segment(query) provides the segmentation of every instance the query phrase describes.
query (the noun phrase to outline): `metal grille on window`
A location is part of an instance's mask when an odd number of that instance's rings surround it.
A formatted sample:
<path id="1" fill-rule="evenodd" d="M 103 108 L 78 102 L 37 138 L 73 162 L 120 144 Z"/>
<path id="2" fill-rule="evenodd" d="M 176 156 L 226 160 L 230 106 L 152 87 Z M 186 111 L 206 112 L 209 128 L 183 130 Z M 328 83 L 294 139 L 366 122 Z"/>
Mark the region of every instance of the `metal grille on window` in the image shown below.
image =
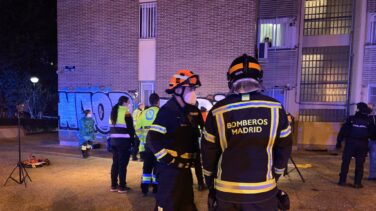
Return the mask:
<path id="1" fill-rule="evenodd" d="M 373 104 L 376 105 L 376 85 L 371 85 L 373 86 L 369 86 L 369 89 L 368 102 Z"/>
<path id="2" fill-rule="evenodd" d="M 140 82 L 141 98 L 141 102 L 145 104 L 146 106 L 150 106 L 149 100 L 149 96 L 153 93 L 155 92 L 155 81 L 142 81 Z"/>
<path id="3" fill-rule="evenodd" d="M 348 71 L 348 47 L 327 47 L 323 48 L 304 48 L 302 58 L 303 58 L 300 88 L 300 98 L 301 102 L 316 102 L 337 103 L 341 103 L 345 104 L 347 95 Z"/>
<path id="4" fill-rule="evenodd" d="M 367 43 L 371 45 L 376 45 L 376 13 L 369 13 L 368 16 L 368 23 L 369 21 L 368 28 L 368 38 Z"/>
<path id="5" fill-rule="evenodd" d="M 145 39 L 151 38 L 155 38 L 156 32 L 156 2 L 151 2 L 153 3 L 142 3 L 139 8 L 140 10 L 140 38 Z"/>
<path id="6" fill-rule="evenodd" d="M 308 122 L 343 122 L 345 119 L 346 114 L 346 110 L 344 109 L 300 109 L 299 112 L 299 121 Z"/>
<path id="7" fill-rule="evenodd" d="M 349 34 L 351 29 L 352 17 L 352 0 L 305 0 L 304 23 L 304 35 L 308 36 L 313 35 L 328 35 Z"/>

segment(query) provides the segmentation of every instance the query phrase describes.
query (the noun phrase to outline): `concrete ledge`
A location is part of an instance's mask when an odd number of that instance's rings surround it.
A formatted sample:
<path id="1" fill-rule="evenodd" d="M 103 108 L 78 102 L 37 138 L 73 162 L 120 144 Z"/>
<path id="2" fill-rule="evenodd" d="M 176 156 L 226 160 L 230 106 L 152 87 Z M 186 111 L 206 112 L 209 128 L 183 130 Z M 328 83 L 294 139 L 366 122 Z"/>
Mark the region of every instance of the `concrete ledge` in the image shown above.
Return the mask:
<path id="1" fill-rule="evenodd" d="M 0 129 L 0 140 L 3 139 L 14 139 L 18 137 L 18 126 L 1 126 Z M 23 137 L 25 136 L 25 132 L 23 128 L 21 126 L 20 133 L 21 137 Z"/>

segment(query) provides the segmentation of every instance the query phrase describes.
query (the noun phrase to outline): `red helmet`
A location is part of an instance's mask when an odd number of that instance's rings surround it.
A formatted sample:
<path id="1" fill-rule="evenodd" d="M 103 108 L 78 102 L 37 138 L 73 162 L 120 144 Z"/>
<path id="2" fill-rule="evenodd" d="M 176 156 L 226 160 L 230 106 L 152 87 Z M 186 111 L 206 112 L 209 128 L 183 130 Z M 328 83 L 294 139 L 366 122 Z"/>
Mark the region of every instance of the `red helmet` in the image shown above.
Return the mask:
<path id="1" fill-rule="evenodd" d="M 169 94 L 172 94 L 176 88 L 181 86 L 200 87 L 201 85 L 199 78 L 200 77 L 192 72 L 193 71 L 187 70 L 180 70 L 176 72 L 170 79 L 168 88 L 164 91 Z"/>

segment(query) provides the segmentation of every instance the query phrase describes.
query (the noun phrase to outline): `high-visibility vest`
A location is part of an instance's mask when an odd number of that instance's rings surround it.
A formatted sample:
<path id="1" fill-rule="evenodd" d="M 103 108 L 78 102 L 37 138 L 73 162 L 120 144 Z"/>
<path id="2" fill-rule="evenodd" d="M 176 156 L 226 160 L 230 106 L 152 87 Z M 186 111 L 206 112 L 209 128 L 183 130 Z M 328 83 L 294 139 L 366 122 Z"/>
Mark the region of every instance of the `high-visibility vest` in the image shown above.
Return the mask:
<path id="1" fill-rule="evenodd" d="M 143 111 L 140 116 L 136 122 L 136 124 L 135 129 L 140 141 L 139 150 L 141 152 L 145 151 L 145 148 L 146 136 L 148 132 L 150 127 L 154 121 L 156 117 L 159 110 L 159 108 L 155 106 L 151 106 Z"/>
<path id="2" fill-rule="evenodd" d="M 119 106 L 118 111 L 116 124 L 113 124 L 110 118 L 110 121 L 109 119 L 110 132 L 109 132 L 111 140 L 112 139 L 116 139 L 133 138 L 130 133 L 131 127 L 130 125 L 127 125 L 125 120 L 126 116 L 129 116 L 130 118 L 130 113 L 127 107 L 123 106 Z"/>

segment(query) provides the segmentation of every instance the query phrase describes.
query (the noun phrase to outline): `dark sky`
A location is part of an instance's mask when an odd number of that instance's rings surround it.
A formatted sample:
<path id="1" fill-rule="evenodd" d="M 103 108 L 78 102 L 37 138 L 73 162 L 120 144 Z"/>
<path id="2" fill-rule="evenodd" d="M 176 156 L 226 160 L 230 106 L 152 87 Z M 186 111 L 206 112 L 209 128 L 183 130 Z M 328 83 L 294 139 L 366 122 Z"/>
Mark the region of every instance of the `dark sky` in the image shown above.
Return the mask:
<path id="1" fill-rule="evenodd" d="M 40 84 L 46 87 L 57 87 L 57 76 L 56 72 L 57 54 L 57 35 L 56 12 L 56 0 L 0 0 L 0 71 L 7 69 L 11 69 L 20 72 L 25 72 L 31 75 L 35 75 L 40 78 Z"/>

